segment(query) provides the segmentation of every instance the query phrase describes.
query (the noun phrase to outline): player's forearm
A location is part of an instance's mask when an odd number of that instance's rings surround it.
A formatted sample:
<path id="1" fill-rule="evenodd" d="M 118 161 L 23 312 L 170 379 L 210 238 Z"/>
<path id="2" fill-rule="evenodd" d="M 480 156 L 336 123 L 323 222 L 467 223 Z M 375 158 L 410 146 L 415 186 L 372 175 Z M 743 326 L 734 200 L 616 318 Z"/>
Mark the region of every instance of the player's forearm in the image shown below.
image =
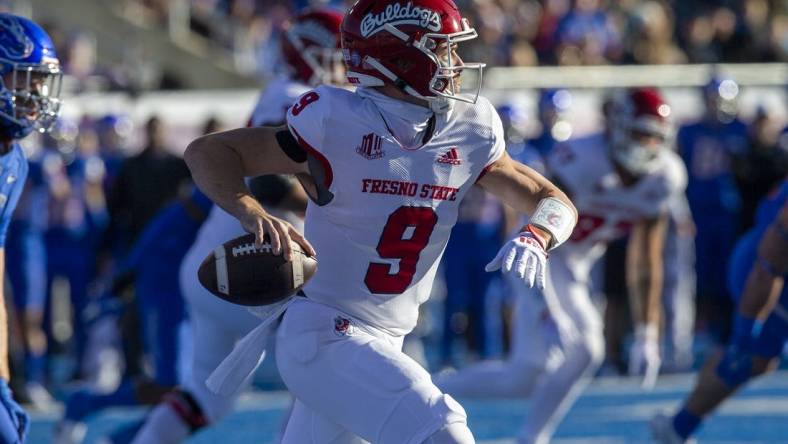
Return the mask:
<path id="1" fill-rule="evenodd" d="M 559 200 L 572 210 L 576 219 L 577 211 L 569 198 L 564 192 L 543 176 L 534 170 L 519 162 L 513 162 L 515 169 L 519 174 L 521 180 L 517 182 L 531 193 L 529 199 L 521 195 L 518 201 L 523 205 L 518 210 L 531 213 L 540 200 L 551 197 Z"/>
<path id="2" fill-rule="evenodd" d="M 532 215 L 532 223 L 536 224 L 535 220 L 540 217 L 534 213 L 541 202 L 548 202 L 549 211 L 542 211 L 540 216 L 549 217 L 550 221 L 540 225 L 534 231 L 554 247 L 567 239 L 577 220 L 577 211 L 568 197 L 557 187 L 534 170 L 518 162 L 512 160 L 507 154 L 490 166 L 489 172 L 478 182 L 482 187 L 497 197 L 504 203 L 516 211 Z M 551 238 L 556 236 L 555 241 Z"/>
<path id="3" fill-rule="evenodd" d="M 10 374 L 8 358 L 8 319 L 6 309 L 5 300 L 4 285 L 2 277 L 4 275 L 5 267 L 5 260 L 4 249 L 0 247 L 0 378 L 10 381 Z"/>

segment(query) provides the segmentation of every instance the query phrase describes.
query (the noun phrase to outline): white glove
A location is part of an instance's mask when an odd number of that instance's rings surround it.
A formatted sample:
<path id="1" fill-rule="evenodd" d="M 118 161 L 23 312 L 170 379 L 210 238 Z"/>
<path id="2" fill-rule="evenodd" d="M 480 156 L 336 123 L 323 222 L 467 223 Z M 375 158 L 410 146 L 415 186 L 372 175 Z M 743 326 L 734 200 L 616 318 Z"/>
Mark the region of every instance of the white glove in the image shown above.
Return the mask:
<path id="1" fill-rule="evenodd" d="M 503 273 L 515 272 L 518 278 L 523 279 L 529 288 L 535 285 L 540 289 L 544 289 L 545 283 L 546 262 L 548 255 L 545 249 L 545 243 L 528 228 L 515 238 L 507 242 L 499 251 L 495 258 L 485 266 L 485 271 L 489 272 L 501 269 Z"/>
<path id="2" fill-rule="evenodd" d="M 629 373 L 631 376 L 642 375 L 644 376 L 641 387 L 648 390 L 652 390 L 656 382 L 661 364 L 658 336 L 658 330 L 656 326 L 646 326 L 642 325 L 637 327 L 635 335 L 635 340 L 630 349 L 629 358 Z"/>

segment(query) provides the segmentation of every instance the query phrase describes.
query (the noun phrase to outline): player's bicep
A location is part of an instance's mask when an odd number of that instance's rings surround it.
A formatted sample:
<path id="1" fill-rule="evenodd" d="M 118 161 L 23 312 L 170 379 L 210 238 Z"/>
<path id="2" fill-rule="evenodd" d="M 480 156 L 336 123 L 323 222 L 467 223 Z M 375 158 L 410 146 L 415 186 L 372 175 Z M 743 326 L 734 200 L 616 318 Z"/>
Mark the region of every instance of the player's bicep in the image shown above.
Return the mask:
<path id="1" fill-rule="evenodd" d="M 298 154 L 300 149 L 285 126 L 280 127 L 263 127 L 241 128 L 206 135 L 192 142 L 189 149 L 199 149 L 222 148 L 229 151 L 232 155 L 237 157 L 244 176 L 257 176 L 267 174 L 294 174 L 307 172 L 306 156 L 301 150 L 300 152 L 304 159 L 299 162 Z"/>

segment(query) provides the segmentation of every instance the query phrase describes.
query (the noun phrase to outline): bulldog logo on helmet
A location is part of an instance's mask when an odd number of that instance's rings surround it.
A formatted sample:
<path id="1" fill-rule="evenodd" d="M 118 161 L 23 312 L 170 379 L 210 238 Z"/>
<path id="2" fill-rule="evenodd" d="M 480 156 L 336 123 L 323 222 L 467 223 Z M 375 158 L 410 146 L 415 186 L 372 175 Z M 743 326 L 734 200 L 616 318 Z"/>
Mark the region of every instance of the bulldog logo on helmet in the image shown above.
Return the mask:
<path id="1" fill-rule="evenodd" d="M 433 32 L 439 32 L 442 28 L 442 23 L 438 12 L 425 8 L 412 5 L 412 2 L 408 2 L 405 6 L 398 4 L 391 4 L 386 7 L 385 10 L 377 14 L 373 13 L 369 13 L 362 19 L 361 26 L 361 33 L 364 38 L 368 37 L 382 30 L 385 24 L 400 25 L 404 24 L 421 26 Z"/>
<path id="2" fill-rule="evenodd" d="M 0 30 L 5 31 L 0 33 L 0 54 L 10 60 L 22 60 L 30 56 L 34 49 L 33 43 L 25 34 L 23 26 L 16 18 L 9 16 L 0 17 Z"/>

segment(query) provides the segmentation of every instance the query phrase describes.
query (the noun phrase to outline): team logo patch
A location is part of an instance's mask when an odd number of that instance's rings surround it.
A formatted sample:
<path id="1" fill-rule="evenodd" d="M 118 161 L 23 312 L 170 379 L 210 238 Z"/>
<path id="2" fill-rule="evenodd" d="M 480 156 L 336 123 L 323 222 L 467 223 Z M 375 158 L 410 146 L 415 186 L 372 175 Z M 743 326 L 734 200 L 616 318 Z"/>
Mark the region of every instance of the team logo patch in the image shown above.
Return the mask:
<path id="1" fill-rule="evenodd" d="M 438 163 L 453 165 L 461 165 L 461 160 L 458 155 L 456 147 L 451 149 L 437 158 L 436 161 Z"/>
<path id="2" fill-rule="evenodd" d="M 385 10 L 379 13 L 369 13 L 362 19 L 361 26 L 361 33 L 364 38 L 368 37 L 384 29 L 384 25 L 389 24 L 394 26 L 399 25 L 416 25 L 434 32 L 439 32 L 442 28 L 440 16 L 437 12 L 433 10 L 412 5 L 412 1 L 405 5 L 395 4 L 388 5 Z"/>
<path id="3" fill-rule="evenodd" d="M 0 55 L 11 60 L 22 60 L 28 57 L 32 54 L 34 47 L 33 43 L 25 34 L 23 26 L 16 18 L 10 17 L 0 18 Z"/>
<path id="4" fill-rule="evenodd" d="M 385 151 L 382 150 L 382 142 L 380 136 L 373 133 L 363 136 L 361 144 L 356 148 L 356 152 L 369 160 L 381 158 L 385 155 Z"/>
<path id="5" fill-rule="evenodd" d="M 338 336 L 349 336 L 353 334 L 355 329 L 350 319 L 340 316 L 336 316 L 334 320 L 334 333 Z"/>

